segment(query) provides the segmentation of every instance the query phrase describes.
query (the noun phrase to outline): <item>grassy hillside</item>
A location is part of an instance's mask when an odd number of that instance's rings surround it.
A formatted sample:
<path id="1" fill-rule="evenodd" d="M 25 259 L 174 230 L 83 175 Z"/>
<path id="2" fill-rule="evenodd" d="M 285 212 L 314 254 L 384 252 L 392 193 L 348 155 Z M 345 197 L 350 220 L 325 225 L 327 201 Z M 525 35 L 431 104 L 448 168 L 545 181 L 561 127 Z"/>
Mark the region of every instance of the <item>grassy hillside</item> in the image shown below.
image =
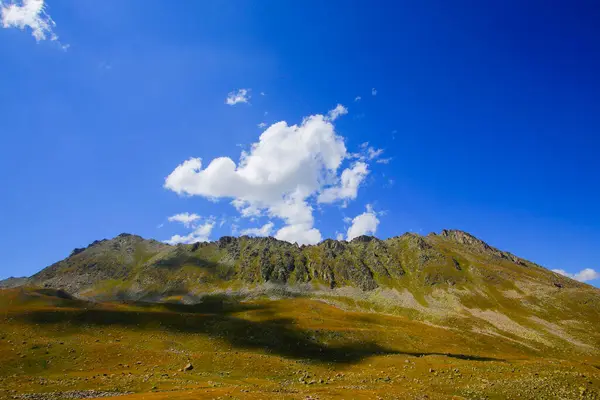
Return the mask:
<path id="1" fill-rule="evenodd" d="M 596 355 L 554 354 L 497 336 L 432 325 L 404 317 L 342 310 L 318 300 L 300 297 L 275 300 L 262 299 L 243 301 L 236 297 L 222 295 L 206 297 L 202 303 L 194 305 L 137 302 L 95 303 L 73 299 L 63 292 L 35 289 L 7 289 L 0 292 L 0 315 L 2 319 L 0 342 L 0 397 L 51 399 L 43 393 L 59 393 L 63 396 L 114 396 L 133 392 L 122 399 L 273 398 L 287 399 L 326 398 L 428 398 L 432 399 L 469 398 L 598 398 L 600 386 L 600 358 Z M 180 371 L 189 361 L 195 367 L 190 371 Z M 37 397 L 23 397 L 28 393 L 38 393 Z"/>
<path id="2" fill-rule="evenodd" d="M 26 284 L 63 290 L 78 297 L 98 301 L 129 300 L 151 302 L 197 303 L 207 296 L 230 294 L 246 299 L 259 298 L 304 297 L 323 300 L 348 310 L 377 312 L 403 316 L 416 320 L 517 341 L 529 347 L 551 351 L 573 351 L 584 354 L 593 353 L 600 348 L 600 290 L 552 272 L 535 264 L 494 248 L 466 233 L 458 230 L 423 236 L 408 234 L 384 240 L 363 236 L 349 242 L 328 240 L 314 246 L 299 246 L 271 238 L 225 237 L 216 242 L 173 246 L 131 235 L 123 234 L 111 240 L 96 241 L 84 249 L 75 249 L 70 257 L 43 270 L 28 280 Z"/>
<path id="3" fill-rule="evenodd" d="M 445 231 L 425 236 L 406 234 L 385 240 L 362 236 L 349 242 L 328 240 L 314 246 L 298 246 L 271 238 L 225 237 L 215 242 L 173 246 L 126 233 L 110 240 L 97 241 L 27 279 L 8 282 L 25 286 L 0 290 L 0 389 L 0 397 L 51 399 L 123 395 L 127 398 L 350 398 L 425 398 L 598 398 L 600 363 L 600 291 L 491 246 L 462 231 Z M 190 371 L 179 371 L 190 361 L 195 367 Z"/>

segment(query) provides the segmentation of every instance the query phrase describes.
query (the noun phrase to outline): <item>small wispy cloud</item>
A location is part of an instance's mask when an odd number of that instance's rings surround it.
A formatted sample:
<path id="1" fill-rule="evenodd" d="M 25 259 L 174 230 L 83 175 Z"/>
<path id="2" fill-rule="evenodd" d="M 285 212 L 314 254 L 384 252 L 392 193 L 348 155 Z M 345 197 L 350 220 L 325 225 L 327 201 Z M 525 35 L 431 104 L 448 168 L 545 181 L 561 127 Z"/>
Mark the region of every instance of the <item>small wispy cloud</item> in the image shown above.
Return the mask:
<path id="1" fill-rule="evenodd" d="M 360 101 L 362 98 L 361 96 L 356 96 L 354 100 L 356 102 Z"/>
<path id="2" fill-rule="evenodd" d="M 9 4 L 5 4 L 0 0 L 0 14 L 3 28 L 17 28 L 23 30 L 30 29 L 33 37 L 39 42 L 47 39 L 59 43 L 62 49 L 65 50 L 70 46 L 61 44 L 58 37 L 54 32 L 56 24 L 47 12 L 47 8 L 44 0 L 11 0 Z"/>
<path id="3" fill-rule="evenodd" d="M 570 273 L 562 269 L 553 269 L 552 271 L 559 274 L 581 282 L 585 282 L 597 279 L 600 279 L 600 273 L 591 268 L 587 268 L 575 273 Z"/>
<path id="4" fill-rule="evenodd" d="M 269 222 L 267 223 L 261 227 L 257 228 L 251 228 L 245 229 L 241 231 L 241 235 L 245 235 L 263 237 L 271 235 L 273 231 L 274 224 L 273 222 Z"/>
<path id="5" fill-rule="evenodd" d="M 257 126 L 262 129 L 266 127 L 268 125 L 264 122 L 262 122 L 257 125 Z"/>
<path id="6" fill-rule="evenodd" d="M 183 213 L 181 213 L 168 217 L 168 221 L 171 222 L 177 222 L 181 223 L 185 226 L 188 227 L 192 225 L 193 223 L 201 218 L 200 216 L 194 213 L 191 214 L 187 212 Z"/>
<path id="7" fill-rule="evenodd" d="M 227 97 L 225 101 L 226 105 L 232 105 L 232 106 L 239 103 L 248 103 L 251 96 L 250 95 L 250 89 L 238 89 L 240 90 L 230 92 Z"/>
<path id="8" fill-rule="evenodd" d="M 379 149 L 369 146 L 369 142 L 365 142 L 360 144 L 360 152 L 356 153 L 351 153 L 348 158 L 354 158 L 358 159 L 362 161 L 368 161 L 377 160 L 376 162 L 383 164 L 387 164 L 392 159 L 377 159 L 382 155 L 384 151 L 383 149 Z"/>
<path id="9" fill-rule="evenodd" d="M 374 235 L 380 222 L 377 217 L 379 213 L 375 212 L 371 204 L 366 204 L 366 212 L 359 215 L 352 219 L 352 223 L 347 232 L 347 240 L 349 241 L 359 236 L 364 235 Z"/>
<path id="10" fill-rule="evenodd" d="M 348 113 L 348 109 L 341 104 L 337 104 L 337 106 L 333 109 L 329 111 L 327 117 L 330 121 L 334 121 L 339 117 Z"/>
<path id="11" fill-rule="evenodd" d="M 213 229 L 215 224 L 215 220 L 209 220 L 203 224 L 198 226 L 194 228 L 194 230 L 187 235 L 175 235 L 165 242 L 172 245 L 181 244 L 189 244 L 199 242 L 205 242 L 209 241 L 211 233 Z"/>
<path id="12" fill-rule="evenodd" d="M 377 94 L 377 90 L 374 88 L 372 88 L 371 92 L 372 96 L 376 96 Z"/>
<path id="13" fill-rule="evenodd" d="M 382 149 L 376 149 L 372 147 L 369 147 L 367 150 L 367 156 L 368 160 L 372 160 L 377 158 L 385 151 Z"/>
<path id="14" fill-rule="evenodd" d="M 376 160 L 376 163 L 381 164 L 389 164 L 391 162 L 392 158 L 383 158 L 385 159 L 380 159 Z"/>

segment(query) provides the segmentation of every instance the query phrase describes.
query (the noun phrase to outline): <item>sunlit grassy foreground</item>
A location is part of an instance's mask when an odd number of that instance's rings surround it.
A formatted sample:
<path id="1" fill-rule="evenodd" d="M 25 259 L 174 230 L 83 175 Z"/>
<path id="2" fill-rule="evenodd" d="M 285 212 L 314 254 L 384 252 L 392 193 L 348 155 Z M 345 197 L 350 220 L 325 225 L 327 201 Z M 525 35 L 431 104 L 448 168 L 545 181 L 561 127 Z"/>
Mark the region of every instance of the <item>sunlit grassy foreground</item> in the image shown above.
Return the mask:
<path id="1" fill-rule="evenodd" d="M 297 298 L 243 302 L 222 296 L 209 297 L 199 305 L 128 303 L 90 303 L 72 299 L 53 290 L 12 289 L 0 291 L 0 398 L 25 398 L 48 399 L 71 397 L 122 395 L 121 399 L 278 398 L 341 398 L 387 399 L 398 398 L 597 398 L 600 385 L 600 358 L 567 352 L 551 354 L 508 339 L 414 321 L 402 316 L 346 311 L 315 299 Z M 190 371 L 180 371 L 189 361 L 195 367 Z"/>

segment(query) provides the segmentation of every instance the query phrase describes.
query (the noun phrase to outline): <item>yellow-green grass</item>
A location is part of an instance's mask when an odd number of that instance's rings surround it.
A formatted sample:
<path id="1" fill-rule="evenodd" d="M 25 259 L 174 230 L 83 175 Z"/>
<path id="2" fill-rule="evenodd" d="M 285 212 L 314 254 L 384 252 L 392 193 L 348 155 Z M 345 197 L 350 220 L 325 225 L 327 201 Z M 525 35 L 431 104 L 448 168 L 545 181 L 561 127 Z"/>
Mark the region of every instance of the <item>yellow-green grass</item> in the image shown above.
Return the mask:
<path id="1" fill-rule="evenodd" d="M 515 339 L 476 333 L 460 326 L 440 327 L 398 316 L 344 310 L 315 299 L 295 298 L 272 300 L 239 301 L 225 296 L 213 296 L 196 305 L 133 303 L 92 303 L 71 299 L 57 291 L 30 289 L 0 290 L 0 399 L 24 394 L 92 390 L 120 393 L 134 392 L 119 399 L 157 399 L 242 398 L 256 399 L 397 398 L 461 399 L 484 398 L 597 398 L 600 385 L 600 359 L 596 356 L 525 345 Z M 185 372 L 180 371 L 190 361 L 195 369 Z"/>

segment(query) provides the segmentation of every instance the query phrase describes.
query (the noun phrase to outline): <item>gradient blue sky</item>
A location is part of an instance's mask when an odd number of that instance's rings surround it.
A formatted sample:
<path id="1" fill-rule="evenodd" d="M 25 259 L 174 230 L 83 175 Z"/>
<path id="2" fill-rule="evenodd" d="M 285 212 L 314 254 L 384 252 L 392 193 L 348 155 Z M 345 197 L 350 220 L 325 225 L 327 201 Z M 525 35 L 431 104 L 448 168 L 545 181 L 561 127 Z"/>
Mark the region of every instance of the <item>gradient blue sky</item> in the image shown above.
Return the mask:
<path id="1" fill-rule="evenodd" d="M 335 120 L 335 133 L 344 139 L 348 152 L 358 152 L 363 141 L 384 152 L 380 157 L 392 159 L 386 164 L 369 161 L 369 172 L 354 200 L 322 205 L 312 202 L 315 227 L 324 238 L 347 232 L 351 220 L 371 205 L 379 221 L 375 235 L 385 238 L 411 231 L 424 234 L 446 228 L 463 229 L 494 245 L 551 268 L 574 272 L 600 268 L 600 5 L 593 1 L 560 2 L 526 1 L 479 2 L 473 1 L 192 1 L 46 0 L 46 12 L 57 24 L 52 30 L 59 40 L 36 40 L 29 29 L 10 26 L 0 30 L 0 121 L 0 178 L 2 182 L 0 246 L 2 257 L 0 277 L 29 275 L 69 254 L 72 249 L 125 231 L 165 241 L 175 234 L 186 235 L 191 230 L 166 218 L 185 211 L 216 220 L 209 239 L 231 234 L 233 223 L 240 230 L 274 222 L 276 232 L 285 222 L 276 218 L 243 219 L 227 199 L 211 200 L 201 196 L 181 196 L 163 187 L 166 177 L 180 164 L 191 157 L 203 158 L 203 168 L 216 157 L 240 158 L 240 152 L 259 140 L 261 122 L 299 124 L 306 117 L 327 112 L 342 103 L 349 113 Z M 250 103 L 225 105 L 227 94 L 242 88 L 250 88 Z M 348 158 L 337 172 L 353 164 Z"/>

